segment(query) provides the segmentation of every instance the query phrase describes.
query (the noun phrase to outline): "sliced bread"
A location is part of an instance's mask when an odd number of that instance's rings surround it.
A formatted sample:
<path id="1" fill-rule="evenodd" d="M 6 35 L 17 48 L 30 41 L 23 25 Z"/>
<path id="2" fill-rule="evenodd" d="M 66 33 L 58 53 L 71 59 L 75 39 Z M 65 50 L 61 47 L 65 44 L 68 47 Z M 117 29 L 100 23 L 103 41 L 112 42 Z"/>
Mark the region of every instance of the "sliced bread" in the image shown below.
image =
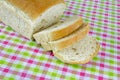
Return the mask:
<path id="1" fill-rule="evenodd" d="M 38 44 L 43 43 L 48 43 L 48 42 L 56 40 L 64 37 L 68 35 L 80 27 L 83 23 L 82 18 L 78 16 L 73 16 L 68 18 L 63 22 L 64 21 L 59 21 L 57 24 L 53 25 L 52 26 L 48 28 L 33 35 L 34 38 Z"/>
<path id="2" fill-rule="evenodd" d="M 9 25 L 17 32 L 29 39 L 32 39 L 34 33 L 35 33 L 41 30 L 46 28 L 51 25 L 57 22 L 58 22 L 66 7 L 64 0 L 0 0 L 0 19 L 7 25 Z"/>
<path id="3" fill-rule="evenodd" d="M 96 40 L 95 38 L 88 36 L 86 36 L 86 37 L 73 45 L 66 48 L 62 50 L 55 52 L 57 51 L 53 51 L 55 56 L 60 60 L 66 63 L 73 64 L 84 64 L 88 62 L 95 56 L 96 56 L 97 52 L 98 53 L 100 46 Z"/>
<path id="4" fill-rule="evenodd" d="M 65 37 L 58 40 L 53 41 L 46 43 L 41 43 L 44 49 L 47 50 L 55 50 L 55 51 L 63 49 L 73 44 L 82 39 L 88 34 L 90 26 L 88 25 L 90 24 L 85 23 L 80 26 L 82 27 L 79 27 L 79 28 L 69 35 Z"/>

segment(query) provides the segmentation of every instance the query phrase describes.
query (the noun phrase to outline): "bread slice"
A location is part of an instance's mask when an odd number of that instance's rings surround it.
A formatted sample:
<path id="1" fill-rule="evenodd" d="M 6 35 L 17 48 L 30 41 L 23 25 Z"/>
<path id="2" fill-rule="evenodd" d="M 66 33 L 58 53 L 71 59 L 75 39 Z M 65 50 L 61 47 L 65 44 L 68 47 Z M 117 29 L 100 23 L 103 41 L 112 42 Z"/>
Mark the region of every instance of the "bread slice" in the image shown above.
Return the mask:
<path id="1" fill-rule="evenodd" d="M 55 56 L 56 57 L 60 60 L 66 63 L 73 64 L 84 64 L 88 62 L 95 56 L 96 56 L 99 50 L 100 46 L 98 42 L 97 43 L 96 39 L 90 36 L 86 36 L 86 37 L 73 45 L 66 48 L 62 50 L 55 52 L 57 51 L 53 51 Z"/>
<path id="2" fill-rule="evenodd" d="M 47 44 L 48 42 L 56 40 L 64 37 L 70 34 L 77 29 L 83 24 L 82 18 L 78 16 L 73 16 L 68 18 L 63 22 L 64 21 L 60 21 L 56 24 L 48 28 L 33 35 L 34 38 L 39 45 L 40 43 L 43 44 L 41 43 Z"/>
<path id="3" fill-rule="evenodd" d="M 64 0 L 0 0 L 0 18 L 5 24 L 9 25 L 16 31 L 22 35 L 29 39 L 32 39 L 34 33 L 35 33 L 57 22 L 58 22 L 66 7 L 65 2 L 64 4 Z"/>
<path id="4" fill-rule="evenodd" d="M 44 44 L 45 43 L 41 43 L 44 49 L 47 50 L 52 50 L 57 51 L 65 48 L 75 43 L 85 37 L 85 35 L 87 35 L 89 31 L 90 25 L 86 23 L 85 23 L 80 26 L 82 27 L 80 27 L 72 33 L 69 35 L 63 38 L 53 41 L 49 42 Z"/>

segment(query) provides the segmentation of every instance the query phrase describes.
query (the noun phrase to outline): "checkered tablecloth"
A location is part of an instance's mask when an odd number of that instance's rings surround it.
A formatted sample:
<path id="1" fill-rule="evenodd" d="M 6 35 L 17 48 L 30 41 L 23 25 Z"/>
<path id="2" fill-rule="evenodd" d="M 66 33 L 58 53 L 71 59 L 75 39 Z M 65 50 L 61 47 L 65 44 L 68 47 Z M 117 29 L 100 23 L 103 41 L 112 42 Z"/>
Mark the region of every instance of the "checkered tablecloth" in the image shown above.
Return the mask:
<path id="1" fill-rule="evenodd" d="M 89 33 L 89 35 L 96 37 L 101 46 L 101 48 L 97 56 L 93 58 L 93 60 L 86 64 L 81 65 L 73 65 L 65 64 L 57 59 L 58 58 L 55 58 L 52 52 L 46 52 L 38 45 L 34 42 L 28 40 L 22 36 L 15 32 L 8 26 L 2 23 L 0 23 L 0 80 L 51 80 L 120 80 L 120 0 L 66 0 L 67 8 L 63 17 L 64 19 L 66 16 L 77 15 L 82 16 L 84 20 L 85 21 L 90 23 L 91 25 L 91 29 Z"/>

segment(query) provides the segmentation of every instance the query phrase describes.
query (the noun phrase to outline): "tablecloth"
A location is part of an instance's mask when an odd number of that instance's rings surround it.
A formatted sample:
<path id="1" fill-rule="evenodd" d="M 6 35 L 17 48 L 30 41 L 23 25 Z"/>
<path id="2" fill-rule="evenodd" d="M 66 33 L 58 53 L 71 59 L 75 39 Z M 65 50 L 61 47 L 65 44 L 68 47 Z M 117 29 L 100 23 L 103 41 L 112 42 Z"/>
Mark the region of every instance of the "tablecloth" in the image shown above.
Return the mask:
<path id="1" fill-rule="evenodd" d="M 100 50 L 97 56 L 92 59 L 89 63 L 85 64 L 74 65 L 66 64 L 60 61 L 56 58 L 54 56 L 52 52 L 45 52 L 40 45 L 38 45 L 34 42 L 29 40 L 15 32 L 8 26 L 2 23 L 0 23 L 0 79 L 3 80 L 54 80 L 120 80 L 120 0 L 66 0 L 65 3 L 66 1 L 67 8 L 63 17 L 64 18 L 68 16 L 74 15 L 78 15 L 83 17 L 84 21 L 90 23 L 91 27 L 89 34 L 97 39 L 101 46 Z"/>

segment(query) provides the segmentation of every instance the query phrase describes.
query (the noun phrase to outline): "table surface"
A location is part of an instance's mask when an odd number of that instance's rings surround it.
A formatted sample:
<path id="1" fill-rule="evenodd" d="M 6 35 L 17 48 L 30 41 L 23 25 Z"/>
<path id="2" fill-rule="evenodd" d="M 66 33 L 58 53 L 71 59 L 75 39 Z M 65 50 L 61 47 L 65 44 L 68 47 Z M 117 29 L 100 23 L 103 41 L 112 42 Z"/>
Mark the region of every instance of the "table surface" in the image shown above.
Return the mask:
<path id="1" fill-rule="evenodd" d="M 67 8 L 63 17 L 64 19 L 66 16 L 77 15 L 82 16 L 84 20 L 84 21 L 89 22 L 91 26 L 91 31 L 90 29 L 89 35 L 96 37 L 101 46 L 101 48 L 97 56 L 93 58 L 93 60 L 86 64 L 82 64 L 76 65 L 65 64 L 57 59 L 58 58 L 55 58 L 52 52 L 46 52 L 38 45 L 34 42 L 28 40 L 22 36 L 15 32 L 8 26 L 2 23 L 0 23 L 0 79 L 5 80 L 22 80 L 20 79 L 29 80 L 31 79 L 36 80 L 65 80 L 96 80 L 120 80 L 120 5 L 120 1 L 118 0 L 66 0 Z"/>

